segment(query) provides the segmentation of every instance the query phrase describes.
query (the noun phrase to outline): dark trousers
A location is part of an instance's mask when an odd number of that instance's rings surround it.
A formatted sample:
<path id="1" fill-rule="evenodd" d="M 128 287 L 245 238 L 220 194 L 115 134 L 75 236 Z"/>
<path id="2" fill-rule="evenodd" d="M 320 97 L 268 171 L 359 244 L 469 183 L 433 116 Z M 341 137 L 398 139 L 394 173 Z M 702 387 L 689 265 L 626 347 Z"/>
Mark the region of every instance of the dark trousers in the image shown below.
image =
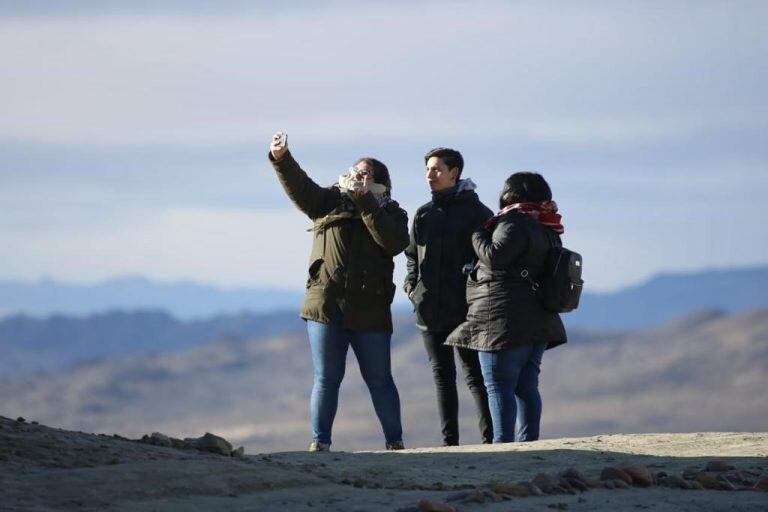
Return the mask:
<path id="1" fill-rule="evenodd" d="M 458 408 L 459 408 L 456 381 L 456 368 L 454 360 L 454 347 L 443 345 L 450 331 L 436 332 L 422 331 L 423 340 L 431 365 L 437 393 L 438 409 L 440 416 L 444 445 L 450 446 L 459 444 Z M 493 427 L 488 402 L 488 397 L 478 357 L 478 352 L 469 349 L 455 348 L 461 362 L 466 383 L 475 402 L 482 442 L 490 444 L 493 440 Z"/>

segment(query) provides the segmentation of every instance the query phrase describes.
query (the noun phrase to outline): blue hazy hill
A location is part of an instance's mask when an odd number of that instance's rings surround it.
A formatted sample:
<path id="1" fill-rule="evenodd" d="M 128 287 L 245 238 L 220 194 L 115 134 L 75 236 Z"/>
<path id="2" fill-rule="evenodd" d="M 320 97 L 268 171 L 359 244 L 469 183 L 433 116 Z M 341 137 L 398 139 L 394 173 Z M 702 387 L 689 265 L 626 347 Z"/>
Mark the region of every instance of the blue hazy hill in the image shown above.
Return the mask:
<path id="1" fill-rule="evenodd" d="M 156 282 L 145 278 L 135 277 L 110 280 L 96 285 L 72 285 L 49 280 L 32 283 L 13 281 L 0 281 L 0 314 L 44 317 L 54 314 L 83 316 L 117 310 L 161 310 L 183 321 L 208 319 L 217 315 L 231 315 L 245 312 L 258 313 L 299 310 L 303 294 L 299 291 L 252 288 L 224 289 L 208 285 L 189 282 L 170 283 Z M 589 293 L 589 281 L 579 310 L 563 316 L 568 326 L 604 329 L 621 329 L 653 327 L 698 310 L 714 309 L 729 313 L 768 307 L 768 266 L 662 274 L 641 284 L 606 294 Z M 410 309 L 399 291 L 394 308 L 404 314 Z"/>
<path id="2" fill-rule="evenodd" d="M 615 329 L 647 328 L 659 325 L 699 310 L 718 310 L 728 313 L 738 313 L 748 310 L 768 307 L 768 266 L 747 268 L 714 270 L 674 274 L 660 274 L 641 284 L 608 294 L 585 294 L 578 310 L 563 316 L 567 326 Z"/>

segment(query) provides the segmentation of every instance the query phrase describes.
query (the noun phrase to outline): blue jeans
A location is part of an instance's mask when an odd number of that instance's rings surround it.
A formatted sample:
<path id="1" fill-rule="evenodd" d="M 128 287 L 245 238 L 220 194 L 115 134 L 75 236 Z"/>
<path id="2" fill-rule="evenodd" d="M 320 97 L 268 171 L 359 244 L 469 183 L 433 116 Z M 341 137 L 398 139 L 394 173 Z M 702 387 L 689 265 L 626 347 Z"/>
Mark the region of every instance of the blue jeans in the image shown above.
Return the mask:
<path id="1" fill-rule="evenodd" d="M 542 410 L 541 397 L 538 388 L 538 378 L 542 358 L 546 343 L 490 352 L 479 352 L 479 359 L 488 395 L 489 406 L 493 423 L 494 443 L 500 443 L 518 441 L 533 441 L 539 439 L 540 422 Z"/>
<path id="2" fill-rule="evenodd" d="M 391 334 L 383 332 L 367 332 L 344 329 L 340 319 L 333 323 L 328 324 L 307 320 L 307 326 L 312 355 L 314 371 L 314 380 L 311 398 L 311 418 L 314 441 L 330 444 L 332 428 L 337 409 L 339 389 L 345 373 L 346 357 L 350 344 L 357 358 L 361 374 L 368 388 L 387 443 L 402 441 L 402 432 L 399 395 L 391 373 L 390 346 Z"/>

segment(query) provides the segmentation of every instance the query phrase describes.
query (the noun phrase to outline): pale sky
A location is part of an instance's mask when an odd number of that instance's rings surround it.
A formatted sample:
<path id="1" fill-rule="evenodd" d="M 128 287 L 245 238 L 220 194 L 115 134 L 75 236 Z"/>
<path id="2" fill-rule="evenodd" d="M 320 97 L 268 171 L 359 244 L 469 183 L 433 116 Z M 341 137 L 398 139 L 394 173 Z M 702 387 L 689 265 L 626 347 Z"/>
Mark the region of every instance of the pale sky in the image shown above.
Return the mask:
<path id="1" fill-rule="evenodd" d="M 395 196 L 410 214 L 430 198 L 423 171 L 423 155 L 433 146 L 453 146 L 465 155 L 465 175 L 477 182 L 482 200 L 494 210 L 504 178 L 518 170 L 535 170 L 547 177 L 563 215 L 566 246 L 583 253 L 588 291 L 606 291 L 637 283 L 656 273 L 768 263 L 768 232 L 759 210 L 768 191 L 768 2 L 295 2 L 183 2 L 0 2 L 0 279 L 34 280 L 46 276 L 70 282 L 91 282 L 131 274 L 162 280 L 191 280 L 223 286 L 303 287 L 310 243 L 309 222 L 289 203 L 265 157 L 272 132 L 286 130 L 294 156 L 319 183 L 329 185 L 359 156 L 375 156 L 390 166 Z M 396 258 L 398 286 L 406 264 L 402 256 Z"/>

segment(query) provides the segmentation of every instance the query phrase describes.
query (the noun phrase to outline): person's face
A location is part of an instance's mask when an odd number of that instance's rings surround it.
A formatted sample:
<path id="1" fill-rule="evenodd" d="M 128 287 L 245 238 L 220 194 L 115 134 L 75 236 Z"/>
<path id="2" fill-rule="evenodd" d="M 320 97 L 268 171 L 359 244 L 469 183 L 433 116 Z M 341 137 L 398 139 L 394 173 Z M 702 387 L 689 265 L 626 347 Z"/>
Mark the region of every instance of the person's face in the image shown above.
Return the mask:
<path id="1" fill-rule="evenodd" d="M 372 166 L 365 162 L 360 162 L 351 167 L 351 174 L 353 179 L 357 181 L 366 181 L 367 177 L 367 183 L 375 183 L 373 168 Z"/>
<path id="2" fill-rule="evenodd" d="M 459 172 L 457 166 L 451 169 L 443 162 L 441 158 L 432 156 L 428 160 L 426 166 L 426 178 L 432 191 L 437 192 L 453 187 L 456 183 Z"/>

